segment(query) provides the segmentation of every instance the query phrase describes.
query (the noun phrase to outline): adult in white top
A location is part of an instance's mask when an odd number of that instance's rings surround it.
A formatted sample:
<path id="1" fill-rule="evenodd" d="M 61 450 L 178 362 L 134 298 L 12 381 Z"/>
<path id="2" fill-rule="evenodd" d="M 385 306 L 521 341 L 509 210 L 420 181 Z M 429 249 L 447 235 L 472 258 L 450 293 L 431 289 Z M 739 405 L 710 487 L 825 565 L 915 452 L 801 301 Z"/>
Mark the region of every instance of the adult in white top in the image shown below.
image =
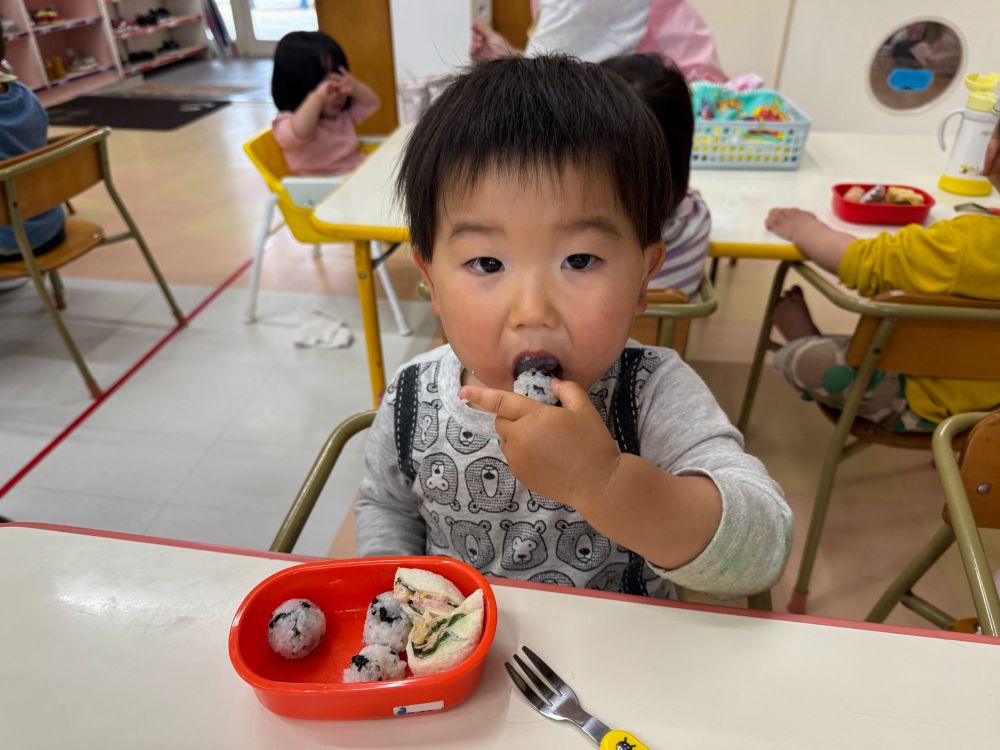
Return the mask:
<path id="1" fill-rule="evenodd" d="M 501 34 L 478 22 L 473 22 L 470 55 L 474 61 L 524 54 L 529 56 L 554 52 L 566 52 L 587 61 L 598 62 L 615 56 L 637 52 L 655 52 L 674 61 L 688 80 L 725 81 L 726 77 L 721 68 L 711 33 L 704 21 L 687 0 L 532 0 L 532 14 L 536 25 L 524 50 L 515 49 Z"/>

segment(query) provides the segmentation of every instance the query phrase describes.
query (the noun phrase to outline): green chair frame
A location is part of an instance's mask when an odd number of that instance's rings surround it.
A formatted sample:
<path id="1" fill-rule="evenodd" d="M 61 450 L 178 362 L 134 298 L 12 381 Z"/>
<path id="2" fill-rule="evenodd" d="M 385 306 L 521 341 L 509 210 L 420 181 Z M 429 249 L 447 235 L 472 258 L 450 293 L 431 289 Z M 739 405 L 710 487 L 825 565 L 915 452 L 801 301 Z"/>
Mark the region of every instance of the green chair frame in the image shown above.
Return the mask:
<path id="1" fill-rule="evenodd" d="M 53 322 L 93 398 L 100 398 L 102 392 L 58 311 L 65 307 L 63 283 L 57 269 L 94 249 L 128 240 L 136 242 L 179 326 L 186 326 L 186 320 L 142 235 L 115 187 L 112 178 L 106 142 L 112 132 L 109 128 L 91 128 L 53 141 L 44 147 L 0 162 L 0 191 L 3 204 L 0 214 L 0 223 L 11 223 L 22 259 L 0 262 L 0 278 L 29 277 L 50 318 Z M 102 181 L 110 197 L 126 225 L 127 231 L 106 238 L 100 226 L 72 218 L 66 218 L 67 239 L 58 247 L 36 259 L 27 237 L 24 220 L 63 203 Z M 47 292 L 44 282 L 45 274 L 51 279 L 52 295 Z"/>
<path id="2" fill-rule="evenodd" d="M 270 547 L 271 551 L 288 553 L 292 551 L 324 487 L 335 464 L 347 443 L 353 436 L 370 427 L 376 414 L 375 409 L 355 414 L 345 419 L 334 429 L 326 440 L 291 505 Z"/>
<path id="3" fill-rule="evenodd" d="M 643 315 L 660 319 L 658 346 L 675 348 L 682 357 L 686 348 L 687 333 L 690 320 L 709 316 L 716 311 L 718 304 L 714 289 L 706 273 L 701 279 L 695 301 L 689 301 L 682 293 L 672 290 L 649 290 L 650 300 Z M 655 301 L 658 294 L 666 293 L 665 301 Z"/>
<path id="4" fill-rule="evenodd" d="M 866 618 L 870 622 L 882 622 L 899 602 L 942 629 L 955 629 L 956 619 L 913 592 L 912 588 L 952 545 L 957 542 L 982 633 L 1000 638 L 1000 600 L 979 532 L 980 528 L 1000 528 L 1000 412 L 975 412 L 952 416 L 937 426 L 932 441 L 934 458 L 946 499 L 943 525 L 880 598 Z M 953 444 L 957 436 L 969 430 L 960 459 L 956 460 Z"/>
<path id="5" fill-rule="evenodd" d="M 793 270 L 835 306 L 861 315 L 846 361 L 857 370 L 842 411 L 820 407 L 836 425 L 826 448 L 803 555 L 788 609 L 795 613 L 804 613 L 812 572 L 839 462 L 873 443 L 913 449 L 931 450 L 930 433 L 893 433 L 856 416 L 871 376 L 877 368 L 919 376 L 964 379 L 1000 380 L 1000 302 L 988 302 L 941 295 L 909 295 L 892 291 L 867 299 L 844 293 L 808 264 L 785 261 L 778 266 L 774 276 L 737 425 L 742 432 L 746 432 L 766 352 L 781 347 L 770 338 L 774 310 L 789 270 Z M 847 442 L 850 434 L 856 440 Z"/>

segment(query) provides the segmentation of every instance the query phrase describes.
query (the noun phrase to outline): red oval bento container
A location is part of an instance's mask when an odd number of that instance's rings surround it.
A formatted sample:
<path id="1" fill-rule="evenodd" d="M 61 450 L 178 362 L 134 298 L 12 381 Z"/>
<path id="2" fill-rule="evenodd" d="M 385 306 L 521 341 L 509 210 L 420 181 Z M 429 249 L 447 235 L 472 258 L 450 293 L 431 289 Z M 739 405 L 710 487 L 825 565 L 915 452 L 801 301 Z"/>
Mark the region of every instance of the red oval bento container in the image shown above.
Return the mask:
<path id="1" fill-rule="evenodd" d="M 914 191 L 923 197 L 924 204 L 920 206 L 882 203 L 860 203 L 846 200 L 843 196 L 846 191 L 856 185 L 867 191 L 875 184 L 855 183 L 841 183 L 833 186 L 832 204 L 835 215 L 848 222 L 857 223 L 893 225 L 902 225 L 914 223 L 923 224 L 935 202 L 934 198 L 924 191 L 915 187 L 893 183 L 883 183 L 889 186 L 903 187 Z"/>
<path id="2" fill-rule="evenodd" d="M 497 602 L 488 581 L 476 570 L 460 560 L 441 557 L 386 557 L 321 561 L 290 567 L 265 579 L 248 594 L 237 611 L 229 635 L 229 656 L 237 672 L 254 690 L 261 703 L 275 713 L 294 718 L 317 719 L 352 719 L 397 716 L 450 708 L 465 700 L 478 685 L 497 626 Z M 377 594 L 393 589 L 394 573 L 398 567 L 422 568 L 446 577 L 466 596 L 481 587 L 484 594 L 484 627 L 480 643 L 464 662 L 445 672 L 433 675 L 370 683 L 342 683 L 342 673 L 352 657 L 363 647 L 362 632 L 367 607 Z M 289 660 L 275 654 L 267 644 L 267 624 L 274 609 L 289 598 L 306 598 L 317 604 L 326 615 L 327 634 L 313 652 L 300 660 Z"/>

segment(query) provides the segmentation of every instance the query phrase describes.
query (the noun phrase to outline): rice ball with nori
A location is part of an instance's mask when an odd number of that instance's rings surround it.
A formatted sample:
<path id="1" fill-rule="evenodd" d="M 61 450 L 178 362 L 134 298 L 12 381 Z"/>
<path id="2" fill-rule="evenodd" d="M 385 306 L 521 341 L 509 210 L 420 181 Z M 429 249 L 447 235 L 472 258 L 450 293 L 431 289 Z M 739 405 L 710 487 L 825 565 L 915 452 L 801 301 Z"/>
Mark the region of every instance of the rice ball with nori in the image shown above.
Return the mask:
<path id="1" fill-rule="evenodd" d="M 545 404 L 554 405 L 558 403 L 558 399 L 551 389 L 552 374 L 533 367 L 520 372 L 515 379 L 513 388 L 514 392 Z"/>
<path id="2" fill-rule="evenodd" d="M 395 598 L 391 590 L 380 594 L 372 600 L 367 610 L 363 633 L 363 640 L 366 645 L 382 645 L 394 652 L 400 652 L 405 650 L 408 635 L 412 627 L 412 621 Z"/>
<path id="3" fill-rule="evenodd" d="M 288 659 L 299 659 L 308 655 L 321 642 L 326 630 L 326 618 L 321 609 L 314 603 L 306 599 L 289 599 L 274 610 L 268 623 L 267 639 L 271 649 L 281 656 Z"/>
<path id="4" fill-rule="evenodd" d="M 396 654 L 383 645 L 377 644 L 365 646 L 357 655 L 352 657 L 348 666 L 343 673 L 343 683 L 371 682 L 398 679 L 405 677 L 406 662 L 399 659 Z"/>

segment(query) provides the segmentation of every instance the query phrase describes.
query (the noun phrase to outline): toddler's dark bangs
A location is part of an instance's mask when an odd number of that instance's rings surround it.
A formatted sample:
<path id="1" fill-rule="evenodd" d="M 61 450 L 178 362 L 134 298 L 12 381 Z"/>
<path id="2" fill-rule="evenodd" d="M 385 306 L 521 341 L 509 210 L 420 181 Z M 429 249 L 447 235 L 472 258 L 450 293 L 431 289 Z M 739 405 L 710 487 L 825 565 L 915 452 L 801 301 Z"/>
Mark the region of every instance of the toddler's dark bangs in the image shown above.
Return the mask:
<path id="1" fill-rule="evenodd" d="M 431 259 L 440 203 L 449 191 L 471 190 L 479 180 L 493 173 L 528 180 L 547 169 L 560 173 L 568 166 L 607 175 L 642 246 L 659 241 L 670 192 L 668 159 L 662 131 L 641 101 L 621 82 L 596 66 L 558 55 L 533 58 L 510 58 L 484 63 L 457 77 L 422 116 L 408 142 L 397 181 L 397 195 L 403 200 L 413 244 L 425 259 Z"/>

